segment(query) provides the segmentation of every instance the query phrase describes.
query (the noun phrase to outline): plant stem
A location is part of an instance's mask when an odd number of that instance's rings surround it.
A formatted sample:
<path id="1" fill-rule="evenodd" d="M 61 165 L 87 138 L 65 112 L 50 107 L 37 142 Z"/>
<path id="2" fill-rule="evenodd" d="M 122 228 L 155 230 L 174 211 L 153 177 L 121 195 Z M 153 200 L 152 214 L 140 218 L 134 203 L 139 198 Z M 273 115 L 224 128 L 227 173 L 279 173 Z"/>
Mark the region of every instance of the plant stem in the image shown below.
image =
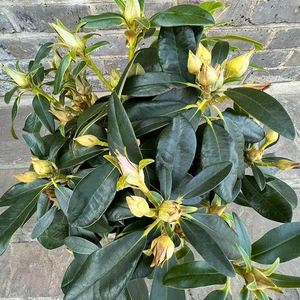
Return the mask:
<path id="1" fill-rule="evenodd" d="M 49 96 L 44 90 L 38 87 L 33 87 L 32 90 L 33 93 L 37 95 L 39 94 L 43 96 L 51 103 L 55 106 L 56 104 L 60 104 L 58 100 L 57 100 L 53 97 Z"/>

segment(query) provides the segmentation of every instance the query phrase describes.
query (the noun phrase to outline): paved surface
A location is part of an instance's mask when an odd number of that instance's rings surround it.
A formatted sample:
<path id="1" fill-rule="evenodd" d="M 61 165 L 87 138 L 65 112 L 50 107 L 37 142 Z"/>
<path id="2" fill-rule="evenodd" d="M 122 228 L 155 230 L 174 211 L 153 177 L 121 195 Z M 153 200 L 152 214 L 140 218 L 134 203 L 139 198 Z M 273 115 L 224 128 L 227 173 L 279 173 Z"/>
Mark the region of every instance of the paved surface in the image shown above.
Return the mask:
<path id="1" fill-rule="evenodd" d="M 65 270 L 73 257 L 63 248 L 51 251 L 45 249 L 35 241 L 30 240 L 30 233 L 35 221 L 33 217 L 26 225 L 15 234 L 8 249 L 0 259 L 0 300 L 19 300 L 23 299 L 40 300 L 55 300 L 62 299 L 62 293 L 60 289 L 60 283 Z M 10 135 L 10 109 L 3 105 L 2 98 L 0 101 L 0 195 L 17 181 L 12 178 L 13 174 L 22 172 L 28 168 L 30 161 L 30 153 L 21 138 L 21 130 L 24 118 L 30 111 L 26 101 L 24 101 L 15 125 L 20 139 L 16 142 Z M 299 106 L 300 82 L 273 84 L 269 92 L 286 107 L 296 125 L 297 133 L 297 139 L 292 142 L 284 139 L 278 144 L 276 153 L 300 162 L 300 113 Z M 280 224 L 263 219 L 255 212 L 238 208 L 240 217 L 244 220 L 254 241 L 271 228 Z M 300 196 L 300 171 L 280 172 L 280 177 L 292 186 Z M 291 262 L 282 265 L 281 270 L 288 274 L 300 276 L 300 258 Z M 209 290 L 195 289 L 187 292 L 188 300 L 202 300 Z M 300 299 L 299 292 L 295 290 L 287 290 L 286 295 L 273 295 L 274 300 L 285 300 L 289 299 L 296 300 Z M 242 283 L 233 279 L 233 285 L 234 299 L 237 299 L 236 292 Z M 300 221 L 300 209 L 295 212 L 294 221 Z M 255 218 L 255 227 L 252 225 Z"/>

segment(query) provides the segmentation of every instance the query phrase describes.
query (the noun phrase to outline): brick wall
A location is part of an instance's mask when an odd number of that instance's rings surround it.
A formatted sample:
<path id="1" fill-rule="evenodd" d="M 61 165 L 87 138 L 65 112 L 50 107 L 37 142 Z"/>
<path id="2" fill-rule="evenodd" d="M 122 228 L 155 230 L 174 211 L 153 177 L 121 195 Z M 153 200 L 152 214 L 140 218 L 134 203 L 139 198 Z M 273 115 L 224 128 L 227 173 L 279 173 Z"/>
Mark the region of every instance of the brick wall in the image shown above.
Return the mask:
<path id="1" fill-rule="evenodd" d="M 217 30 L 215 34 L 240 34 L 257 40 L 265 44 L 265 51 L 256 53 L 251 63 L 264 66 L 268 70 L 269 74 L 256 71 L 250 72 L 246 77 L 246 81 L 267 81 L 272 82 L 295 81 L 300 80 L 300 4 L 299 0 L 222 0 L 227 8 L 218 16 L 217 21 L 234 20 L 238 26 L 227 26 Z M 107 11 L 118 11 L 112 0 L 0 0 L 0 65 L 12 65 L 20 58 L 21 66 L 26 65 L 42 44 L 48 41 L 55 41 L 56 36 L 48 24 L 50 22 L 55 22 L 56 18 L 60 19 L 68 27 L 73 29 L 80 18 L 89 14 L 95 14 Z M 101 40 L 106 40 L 110 42 L 110 46 L 101 48 L 94 53 L 97 64 L 106 75 L 111 65 L 122 70 L 126 63 L 126 50 L 122 30 L 118 28 L 102 31 Z M 154 0 L 146 0 L 146 15 L 150 16 L 160 10 L 164 10 L 173 5 L 186 3 L 199 4 L 200 0 L 166 0 L 162 1 Z M 9 86 L 3 82 L 0 91 L 0 97 Z M 246 50 L 251 45 L 239 44 L 242 50 Z M 4 71 L 0 70 L 0 79 L 5 77 Z M 96 88 L 102 90 L 101 85 Z"/>

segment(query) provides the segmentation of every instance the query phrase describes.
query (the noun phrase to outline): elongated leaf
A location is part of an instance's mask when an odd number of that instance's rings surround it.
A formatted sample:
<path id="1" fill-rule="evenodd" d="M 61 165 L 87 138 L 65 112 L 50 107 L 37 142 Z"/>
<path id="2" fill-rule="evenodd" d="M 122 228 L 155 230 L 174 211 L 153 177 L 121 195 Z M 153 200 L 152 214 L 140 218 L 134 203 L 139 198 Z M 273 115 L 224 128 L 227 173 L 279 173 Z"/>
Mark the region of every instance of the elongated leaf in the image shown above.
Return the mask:
<path id="1" fill-rule="evenodd" d="M 109 42 L 105 41 L 101 41 L 99 42 L 98 42 L 86 48 L 86 53 L 90 54 L 93 51 L 99 48 L 104 46 L 109 45 Z"/>
<path id="2" fill-rule="evenodd" d="M 36 95 L 33 100 L 32 105 L 35 113 L 38 117 L 42 124 L 53 134 L 55 130 L 54 117 L 50 112 L 50 104 L 48 100 L 42 95 Z"/>
<path id="3" fill-rule="evenodd" d="M 149 300 L 149 297 L 148 288 L 146 284 L 144 279 L 136 279 L 138 280 L 133 280 L 129 282 L 127 288 L 129 293 L 132 300 Z"/>
<path id="4" fill-rule="evenodd" d="M 76 186 L 70 199 L 67 215 L 70 223 L 79 227 L 86 227 L 93 224 L 95 222 L 102 216 L 114 198 L 117 181 L 119 174 L 112 164 L 104 164 L 106 165 L 101 165 L 82 179 L 78 185 Z"/>
<path id="5" fill-rule="evenodd" d="M 9 206 L 15 203 L 19 200 L 24 198 L 25 199 L 32 198 L 33 196 L 38 194 L 49 181 L 43 179 L 39 179 L 35 181 L 30 183 L 19 183 L 13 186 L 9 189 L 1 196 L 0 201 L 0 207 Z"/>
<path id="6" fill-rule="evenodd" d="M 233 201 L 237 195 L 234 191 L 234 188 L 237 180 L 238 166 L 238 156 L 235 150 L 235 144 L 233 140 L 227 131 L 222 127 L 216 124 L 213 124 L 212 127 L 208 125 L 205 125 L 203 136 L 203 141 L 201 149 L 201 163 L 203 168 L 206 168 L 217 163 L 226 162 L 232 162 L 233 165 L 230 173 L 221 183 L 216 189 L 216 193 L 227 202 Z"/>
<path id="7" fill-rule="evenodd" d="M 221 65 L 223 62 L 223 61 L 227 59 L 229 52 L 229 43 L 225 41 L 218 41 L 214 46 L 212 50 L 212 60 L 211 65 L 214 66 L 217 64 Z"/>
<path id="8" fill-rule="evenodd" d="M 207 263 L 203 261 L 198 261 L 194 262 L 190 262 L 179 265 L 174 267 L 166 273 L 163 279 L 163 284 L 172 287 L 179 289 L 183 289 L 192 288 L 202 287 L 214 285 L 221 285 L 226 283 L 226 276 L 220 273 L 213 268 Z"/>
<path id="9" fill-rule="evenodd" d="M 34 239 L 40 236 L 51 224 L 54 218 L 57 211 L 57 207 L 53 207 L 39 219 L 33 230 L 31 234 L 31 238 Z"/>
<path id="10" fill-rule="evenodd" d="M 265 188 L 266 183 L 266 179 L 262 171 L 257 166 L 253 164 L 252 166 L 251 164 L 251 170 L 252 168 L 253 175 L 261 191 L 262 190 Z"/>
<path id="11" fill-rule="evenodd" d="M 205 297 L 204 300 L 230 300 L 232 299 L 232 295 L 227 292 L 229 291 L 225 290 L 214 290 Z"/>
<path id="12" fill-rule="evenodd" d="M 81 19 L 81 23 L 85 23 L 84 27 L 87 29 L 101 29 L 109 27 L 116 26 L 123 24 L 127 23 L 126 22 L 122 15 L 115 13 L 102 13 L 104 14 L 97 15 L 87 16 Z"/>
<path id="13" fill-rule="evenodd" d="M 31 133 L 40 132 L 40 130 L 42 126 L 42 124 L 37 116 L 34 112 L 33 112 L 29 114 L 25 121 L 24 126 L 22 130 L 26 132 Z"/>
<path id="14" fill-rule="evenodd" d="M 214 24 L 214 20 L 212 16 L 206 11 L 202 9 L 197 6 L 186 4 L 182 5 L 175 6 L 170 8 L 164 12 L 160 12 L 156 14 L 150 18 L 151 26 L 155 26 L 169 27 L 180 26 L 193 25 L 197 26 L 206 25 L 210 25 Z"/>
<path id="15" fill-rule="evenodd" d="M 156 159 L 156 170 L 160 180 L 167 180 L 169 187 L 167 186 L 167 190 L 162 190 L 165 199 L 169 198 L 172 186 L 175 187 L 179 184 L 189 169 L 193 161 L 196 149 L 196 138 L 194 130 L 188 121 L 183 116 L 178 116 L 173 119 L 172 124 L 166 127 L 159 137 Z M 169 176 L 171 178 L 165 178 L 165 176 Z"/>
<path id="16" fill-rule="evenodd" d="M 292 121 L 286 111 L 278 101 L 268 94 L 264 92 L 255 89 L 249 88 L 236 88 L 225 91 L 224 94 L 231 98 L 234 102 L 251 115 L 258 120 L 281 135 L 289 139 L 295 139 L 295 129 Z"/>
<path id="17" fill-rule="evenodd" d="M 99 246 L 98 246 L 86 239 L 80 237 L 74 236 L 70 236 L 65 239 L 65 245 L 71 250 L 76 253 L 81 254 L 85 254 L 89 255 L 94 252 L 98 250 L 99 250 Z"/>
<path id="18" fill-rule="evenodd" d="M 37 53 L 36 54 L 35 58 L 31 67 L 29 71 L 33 70 L 37 67 L 38 67 L 42 59 L 46 58 L 52 49 L 51 47 L 52 43 L 50 42 L 48 42 L 41 46 Z"/>
<path id="19" fill-rule="evenodd" d="M 4 98 L 4 102 L 7 104 L 9 104 L 11 100 L 12 97 L 16 91 L 21 87 L 18 86 L 16 86 L 9 91 L 5 93 Z"/>
<path id="20" fill-rule="evenodd" d="M 279 257 L 281 262 L 285 262 L 291 260 L 300 256 L 300 250 L 299 246 L 300 238 L 300 222 L 293 222 L 295 223 L 284 224 L 267 232 L 267 233 L 252 245 L 252 255 L 251 259 L 257 262 L 265 264 L 271 264 Z"/>
<path id="21" fill-rule="evenodd" d="M 234 270 L 230 262 L 215 240 L 208 232 L 206 226 L 201 226 L 197 220 L 193 219 L 183 219 L 181 222 L 181 226 L 184 233 L 189 240 L 192 245 L 208 264 L 210 264 L 214 269 L 223 274 L 230 277 L 236 276 Z"/>
<path id="22" fill-rule="evenodd" d="M 215 165 L 210 166 L 204 169 L 193 178 L 184 186 L 182 188 L 179 194 L 179 198 L 188 199 L 193 198 L 204 194 L 215 188 L 218 185 L 227 177 L 232 168 L 232 164 L 228 162 L 223 162 Z"/>
<path id="23" fill-rule="evenodd" d="M 272 273 L 268 278 L 272 280 L 278 288 L 291 288 L 295 289 L 296 288 L 300 288 L 300 277 L 295 276 L 291 276 L 282 274 Z"/>
<path id="24" fill-rule="evenodd" d="M 192 28 L 188 27 L 162 27 L 158 39 L 158 53 L 160 64 L 164 72 L 171 74 L 177 74 L 181 76 L 190 82 L 195 82 L 195 76 L 188 72 L 187 63 L 189 50 L 195 53 L 197 47 L 194 34 Z"/>
<path id="25" fill-rule="evenodd" d="M 266 218 L 276 221 L 285 223 L 291 221 L 292 215 L 292 208 L 289 202 L 283 197 L 275 189 L 268 185 L 266 185 L 265 190 L 261 191 L 253 176 L 246 176 L 243 180 L 243 184 L 242 189 L 243 193 L 247 200 L 248 204 L 260 214 Z"/>
<path id="26" fill-rule="evenodd" d="M 217 9 L 224 9 L 225 7 L 224 3 L 216 1 L 206 1 L 208 2 L 204 2 L 200 4 L 200 8 L 201 8 L 207 11 L 212 14 L 214 14 Z"/>
<path id="27" fill-rule="evenodd" d="M 158 299 L 165 300 L 185 300 L 185 292 L 180 290 L 171 288 L 164 285 L 163 284 L 163 279 L 165 275 L 169 270 L 178 265 L 176 258 L 174 256 L 168 260 L 164 263 L 163 267 L 155 267 L 152 285 L 150 297 L 150 300 L 154 300 Z"/>
<path id="28" fill-rule="evenodd" d="M 13 188 L 9 190 L 12 197 L 13 198 L 17 197 L 10 206 L 0 216 L 0 255 L 2 255 L 7 248 L 10 240 L 12 236 L 18 228 L 22 225 L 36 205 L 40 194 L 45 185 L 39 185 L 36 183 L 33 190 L 28 190 L 30 185 L 18 185 Z M 4 196 L 8 197 L 8 193 L 5 193 Z M 42 182 L 46 182 L 43 179 Z M 39 188 L 36 187 L 39 186 Z"/>
<path id="29" fill-rule="evenodd" d="M 238 298 L 238 300 L 251 300 L 252 298 L 252 293 L 247 287 L 243 287 L 240 291 Z"/>
<path id="30" fill-rule="evenodd" d="M 126 147 L 127 154 L 130 160 L 137 164 L 138 164 L 142 157 L 131 123 L 121 102 L 116 93 L 113 93 L 110 98 L 109 102 L 108 113 L 108 142 L 111 153 L 115 153 L 117 149 L 120 153 L 124 154 L 124 148 Z"/>
<path id="31" fill-rule="evenodd" d="M 99 146 L 94 146 L 96 147 L 83 147 L 79 149 L 73 151 L 71 150 L 67 152 L 61 157 L 59 159 L 56 163 L 57 167 L 60 169 L 65 169 L 70 168 L 79 164 L 106 151 L 106 150 Z"/>
<path id="32" fill-rule="evenodd" d="M 163 127 L 169 124 L 172 120 L 171 118 L 167 117 L 154 117 L 156 118 L 152 118 L 139 121 L 135 122 L 133 122 L 132 126 L 133 126 L 136 136 L 141 136 L 154 131 Z"/>
<path id="33" fill-rule="evenodd" d="M 64 77 L 65 73 L 69 66 L 72 60 L 72 58 L 70 54 L 66 54 L 68 55 L 65 55 L 60 64 L 56 73 L 54 81 L 54 87 L 53 94 L 56 95 L 61 91 Z"/>
<path id="34" fill-rule="evenodd" d="M 65 300 L 84 299 L 81 297 L 89 297 L 85 299 L 115 299 L 127 285 L 145 246 L 146 238 L 141 236 L 143 233 L 139 232 L 135 232 L 117 240 L 107 246 L 92 253 L 85 262 L 78 272 L 73 280 L 66 287 L 67 291 L 65 295 Z M 98 267 L 100 263 L 101 268 Z"/>
<path id="35" fill-rule="evenodd" d="M 67 217 L 67 211 L 69 203 L 70 198 L 73 192 L 73 191 L 66 187 L 65 186 L 57 185 L 55 188 L 55 194 L 59 204 L 60 208 Z"/>
<path id="36" fill-rule="evenodd" d="M 175 74 L 169 74 L 161 72 L 149 72 L 144 74 L 130 77 L 127 79 L 123 91 L 123 95 L 138 96 L 155 96 L 166 92 L 174 88 L 184 88 L 188 86 L 188 82 L 184 78 L 179 75 Z"/>
<path id="37" fill-rule="evenodd" d="M 31 134 L 27 134 L 23 135 L 23 138 L 26 143 L 29 147 L 33 155 L 41 159 L 46 158 L 47 158 L 48 151 L 47 146 L 43 139 L 41 137 L 39 133 L 33 133 Z"/>

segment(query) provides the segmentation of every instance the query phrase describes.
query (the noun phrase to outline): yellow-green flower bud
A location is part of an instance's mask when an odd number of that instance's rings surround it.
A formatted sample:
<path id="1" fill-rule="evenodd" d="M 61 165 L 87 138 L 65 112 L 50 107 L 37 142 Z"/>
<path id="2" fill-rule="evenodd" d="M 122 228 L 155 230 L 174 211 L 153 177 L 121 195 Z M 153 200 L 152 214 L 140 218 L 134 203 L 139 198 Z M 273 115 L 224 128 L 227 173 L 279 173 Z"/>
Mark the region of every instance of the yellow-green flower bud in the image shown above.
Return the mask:
<path id="1" fill-rule="evenodd" d="M 176 222 L 180 219 L 182 211 L 181 208 L 180 202 L 176 201 L 169 200 L 165 200 L 159 207 L 158 218 L 164 221 L 165 222 L 171 223 Z"/>
<path id="2" fill-rule="evenodd" d="M 209 50 L 205 47 L 201 44 L 203 43 L 199 43 L 196 53 L 196 56 L 200 59 L 202 63 L 206 63 L 207 65 L 211 65 L 211 54 Z"/>
<path id="3" fill-rule="evenodd" d="M 296 162 L 284 159 L 281 159 L 274 163 L 274 166 L 281 170 L 282 170 L 286 171 L 300 166 L 300 163 L 298 162 Z"/>
<path id="4" fill-rule="evenodd" d="M 64 110 L 60 110 L 52 109 L 49 111 L 59 120 L 61 124 L 65 124 L 73 119 L 73 117 L 71 113 Z"/>
<path id="5" fill-rule="evenodd" d="M 169 236 L 165 235 L 162 235 L 152 241 L 150 249 L 143 251 L 146 255 L 150 256 L 153 253 L 154 257 L 150 267 L 153 267 L 158 266 L 163 267 L 164 262 L 172 257 L 174 252 L 175 246 L 173 242 Z"/>
<path id="6" fill-rule="evenodd" d="M 46 160 L 41 160 L 36 157 L 32 157 L 31 159 L 34 170 L 37 174 L 43 177 L 51 177 L 53 173 L 53 168 L 52 163 Z"/>
<path id="7" fill-rule="evenodd" d="M 189 49 L 188 60 L 188 72 L 192 74 L 197 75 L 199 72 L 202 64 L 200 59 L 190 50 Z"/>
<path id="8" fill-rule="evenodd" d="M 17 85 L 24 89 L 30 87 L 31 85 L 30 79 L 27 77 L 25 73 L 17 71 L 12 69 L 7 66 L 3 66 L 4 71 L 11 77 L 16 84 Z"/>
<path id="9" fill-rule="evenodd" d="M 105 142 L 100 141 L 98 138 L 92 135 L 84 135 L 73 139 L 81 145 L 87 147 L 92 147 L 98 145 L 103 146 L 107 146 L 109 145 Z"/>
<path id="10" fill-rule="evenodd" d="M 266 133 L 265 137 L 265 141 L 264 143 L 260 148 L 260 149 L 264 149 L 268 146 L 274 143 L 278 140 L 279 136 L 280 135 L 276 132 L 272 130 L 270 130 Z"/>
<path id="11" fill-rule="evenodd" d="M 142 14 L 139 2 L 138 0 L 127 0 L 124 12 L 124 16 L 130 28 L 133 25 L 135 25 L 135 23 L 134 19 L 142 16 Z"/>
<path id="12" fill-rule="evenodd" d="M 32 171 L 30 171 L 23 173 L 19 174 L 15 174 L 14 177 L 20 181 L 24 183 L 29 183 L 35 181 L 39 176 L 36 172 Z"/>
<path id="13" fill-rule="evenodd" d="M 208 86 L 212 85 L 216 83 L 219 77 L 216 70 L 212 67 L 205 63 L 203 63 L 201 67 L 200 73 L 198 75 L 198 80 L 201 86 Z"/>
<path id="14" fill-rule="evenodd" d="M 249 151 L 248 150 L 246 157 L 247 155 L 247 160 L 250 162 L 260 162 L 262 158 L 263 152 L 265 150 L 261 149 L 253 149 Z"/>
<path id="15" fill-rule="evenodd" d="M 225 71 L 225 78 L 238 77 L 242 76 L 247 70 L 248 66 L 249 66 L 250 60 L 254 52 L 254 50 L 252 50 L 231 60 L 227 65 Z"/>
<path id="16" fill-rule="evenodd" d="M 222 65 L 216 64 L 214 68 L 218 76 L 218 80 L 211 86 L 211 91 L 215 91 L 219 89 L 223 86 L 224 82 L 224 71 L 221 66 Z"/>
<path id="17" fill-rule="evenodd" d="M 126 199 L 128 206 L 133 215 L 140 218 L 140 217 L 147 216 L 151 213 L 148 203 L 144 198 L 137 196 L 127 196 Z"/>

